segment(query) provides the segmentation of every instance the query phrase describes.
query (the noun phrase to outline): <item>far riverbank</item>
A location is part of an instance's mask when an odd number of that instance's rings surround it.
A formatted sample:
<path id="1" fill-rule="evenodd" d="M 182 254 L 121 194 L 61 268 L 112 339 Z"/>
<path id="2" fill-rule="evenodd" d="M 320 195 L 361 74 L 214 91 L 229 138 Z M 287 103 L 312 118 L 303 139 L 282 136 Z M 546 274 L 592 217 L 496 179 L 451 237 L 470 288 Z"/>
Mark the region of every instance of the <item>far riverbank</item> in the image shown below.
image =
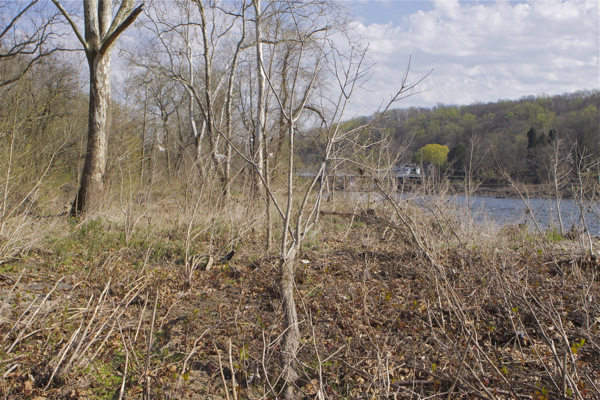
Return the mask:
<path id="1" fill-rule="evenodd" d="M 551 186 L 543 184 L 539 185 L 527 185 L 521 184 L 517 185 L 518 190 L 514 187 L 510 185 L 483 185 L 477 185 L 473 192 L 473 195 L 493 197 L 520 197 L 521 194 L 525 197 L 544 198 L 556 198 L 556 191 Z M 465 194 L 466 185 L 454 184 L 450 187 L 452 194 Z M 574 198 L 572 188 L 565 189 L 560 191 L 561 198 Z M 596 192 L 594 197 L 592 192 L 585 194 L 588 199 L 594 198 L 599 199 L 600 197 L 600 187 L 596 184 Z"/>

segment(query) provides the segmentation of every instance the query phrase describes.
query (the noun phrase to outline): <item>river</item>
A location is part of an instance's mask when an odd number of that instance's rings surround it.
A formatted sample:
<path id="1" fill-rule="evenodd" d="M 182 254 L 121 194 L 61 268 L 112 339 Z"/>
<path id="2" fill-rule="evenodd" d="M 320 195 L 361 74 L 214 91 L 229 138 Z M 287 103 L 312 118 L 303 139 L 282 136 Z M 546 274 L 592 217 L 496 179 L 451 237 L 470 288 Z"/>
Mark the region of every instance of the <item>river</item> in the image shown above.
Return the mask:
<path id="1" fill-rule="evenodd" d="M 534 217 L 543 230 L 553 227 L 559 228 L 556 199 L 530 198 L 525 201 L 519 198 L 499 198 L 483 196 L 472 196 L 456 195 L 446 197 L 445 201 L 455 206 L 458 212 L 465 209 L 468 201 L 470 213 L 475 223 L 483 224 L 492 220 L 500 226 L 521 224 L 525 224 L 531 229 L 535 229 Z M 593 236 L 600 236 L 600 202 L 584 203 L 581 208 L 576 200 L 568 199 L 561 199 L 560 205 L 563 226 L 566 232 L 573 227 L 582 231 L 583 223 L 580 210 L 583 209 L 583 215 L 585 223 Z M 411 199 L 417 203 L 424 205 L 431 197 L 418 196 L 404 193 L 402 199 Z"/>

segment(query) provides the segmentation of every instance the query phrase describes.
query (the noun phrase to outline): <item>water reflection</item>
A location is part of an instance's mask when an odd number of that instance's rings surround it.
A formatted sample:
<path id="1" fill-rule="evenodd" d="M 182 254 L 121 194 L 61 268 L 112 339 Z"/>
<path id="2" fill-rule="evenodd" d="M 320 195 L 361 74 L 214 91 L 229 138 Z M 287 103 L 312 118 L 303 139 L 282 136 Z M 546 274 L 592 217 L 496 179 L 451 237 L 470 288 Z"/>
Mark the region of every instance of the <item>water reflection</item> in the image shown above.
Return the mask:
<path id="1" fill-rule="evenodd" d="M 468 201 L 471 214 L 476 223 L 484 223 L 490 219 L 501 225 L 524 224 L 534 228 L 533 217 L 537 220 L 541 228 L 545 230 L 554 227 L 559 228 L 559 216 L 557 210 L 557 204 L 555 199 L 530 198 L 526 200 L 526 204 L 522 199 L 514 198 L 498 198 L 482 196 L 472 196 L 457 195 L 448 197 L 448 201 L 458 207 L 466 207 Z M 561 199 L 560 204 L 561 215 L 564 229 L 569 230 L 573 227 L 577 229 L 582 229 L 584 221 L 593 236 L 600 236 L 600 202 L 581 204 L 571 199 Z M 413 197 L 416 202 L 427 201 L 427 198 L 422 198 Z M 402 198 L 410 198 L 407 194 Z"/>

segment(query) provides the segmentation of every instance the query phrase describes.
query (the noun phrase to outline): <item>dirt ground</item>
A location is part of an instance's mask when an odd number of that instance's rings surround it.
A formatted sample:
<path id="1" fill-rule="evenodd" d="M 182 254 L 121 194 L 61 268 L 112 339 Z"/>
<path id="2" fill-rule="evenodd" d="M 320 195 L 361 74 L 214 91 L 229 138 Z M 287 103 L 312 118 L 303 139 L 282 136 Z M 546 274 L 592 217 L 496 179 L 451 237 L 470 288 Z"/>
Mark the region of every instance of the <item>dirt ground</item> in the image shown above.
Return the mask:
<path id="1" fill-rule="evenodd" d="M 541 242 L 514 231 L 503 231 L 513 245 L 504 248 L 462 245 L 436 248 L 432 261 L 399 231 L 391 229 L 376 216 L 326 215 L 322 224 L 325 228 L 305 244 L 296 265 L 296 298 L 302 336 L 297 361 L 301 377 L 296 383 L 299 398 L 363 399 L 380 398 L 413 399 L 437 398 L 472 399 L 597 399 L 600 395 L 600 270 L 598 259 L 578 251 L 577 241 Z M 278 259 L 259 252 L 260 234 L 248 234 L 237 246 L 232 260 L 209 267 L 199 262 L 190 290 L 184 290 L 182 231 L 164 231 L 159 241 L 148 242 L 141 239 L 126 244 L 104 224 L 91 222 L 77 227 L 69 240 L 57 241 L 1 266 L 0 389 L 3 399 L 166 398 L 214 399 L 276 399 L 281 388 L 278 341 L 284 329 L 278 290 Z M 215 260 L 226 253 L 224 243 L 216 243 Z"/>

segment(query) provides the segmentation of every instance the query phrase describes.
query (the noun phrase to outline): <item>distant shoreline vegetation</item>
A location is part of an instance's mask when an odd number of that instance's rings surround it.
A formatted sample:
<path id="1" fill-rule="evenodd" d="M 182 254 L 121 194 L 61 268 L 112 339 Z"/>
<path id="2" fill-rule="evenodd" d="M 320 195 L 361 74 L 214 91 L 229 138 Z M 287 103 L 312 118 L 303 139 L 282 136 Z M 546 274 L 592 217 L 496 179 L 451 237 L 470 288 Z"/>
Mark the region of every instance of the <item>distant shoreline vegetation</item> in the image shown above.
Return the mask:
<path id="1" fill-rule="evenodd" d="M 387 150 L 396 158 L 396 164 L 432 162 L 437 166 L 440 173 L 454 178 L 467 177 L 482 184 L 493 184 L 510 179 L 527 184 L 544 185 L 559 180 L 559 189 L 571 187 L 580 180 L 598 181 L 600 162 L 600 89 L 594 89 L 558 95 L 525 96 L 518 100 L 501 100 L 497 102 L 481 103 L 460 106 L 440 104 L 432 108 L 414 107 L 390 110 L 370 129 L 363 132 L 362 137 L 390 144 Z M 310 167 L 316 144 L 306 143 L 299 155 L 306 167 Z M 343 130 L 351 130 L 376 117 L 372 115 L 368 117 L 363 116 L 344 122 Z"/>

